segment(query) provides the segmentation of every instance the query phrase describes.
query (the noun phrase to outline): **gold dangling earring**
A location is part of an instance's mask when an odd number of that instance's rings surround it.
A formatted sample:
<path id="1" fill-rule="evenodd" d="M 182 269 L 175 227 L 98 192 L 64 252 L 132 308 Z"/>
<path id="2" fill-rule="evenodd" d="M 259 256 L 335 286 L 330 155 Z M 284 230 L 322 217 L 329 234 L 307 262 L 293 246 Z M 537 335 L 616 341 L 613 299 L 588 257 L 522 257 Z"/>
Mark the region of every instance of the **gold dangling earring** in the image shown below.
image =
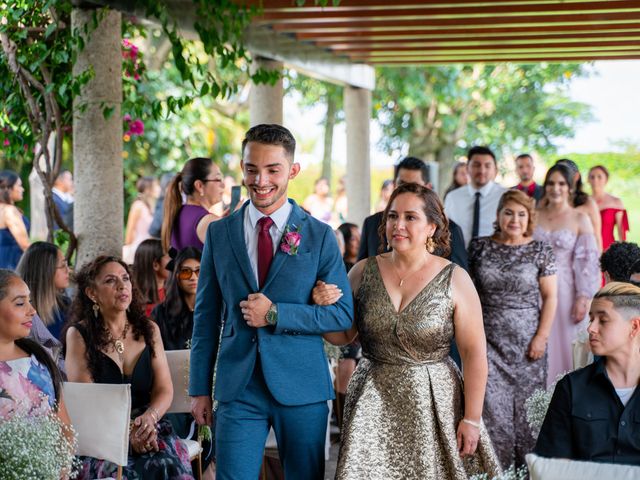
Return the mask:
<path id="1" fill-rule="evenodd" d="M 434 241 L 433 237 L 428 237 L 425 244 L 426 249 L 429 253 L 433 253 L 435 251 L 436 245 L 435 241 Z"/>
<path id="2" fill-rule="evenodd" d="M 94 303 L 93 307 L 92 307 L 94 315 L 95 318 L 97 319 L 99 315 L 100 309 L 99 305 L 96 303 Z"/>

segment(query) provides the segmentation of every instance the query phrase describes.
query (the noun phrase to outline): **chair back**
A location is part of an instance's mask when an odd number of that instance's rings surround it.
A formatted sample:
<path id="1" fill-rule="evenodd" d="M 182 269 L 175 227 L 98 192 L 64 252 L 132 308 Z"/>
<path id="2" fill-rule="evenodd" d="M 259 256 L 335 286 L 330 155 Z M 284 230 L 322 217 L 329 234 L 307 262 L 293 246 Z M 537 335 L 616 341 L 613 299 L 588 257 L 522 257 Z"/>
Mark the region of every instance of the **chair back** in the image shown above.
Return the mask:
<path id="1" fill-rule="evenodd" d="M 63 388 L 64 400 L 72 425 L 78 436 L 78 455 L 92 457 L 109 461 L 120 466 L 126 466 L 128 461 L 129 439 L 129 426 L 131 410 L 131 390 L 129 384 L 114 384 L 80 383 L 65 382 Z"/>
<path id="2" fill-rule="evenodd" d="M 189 382 L 190 350 L 185 349 L 183 350 L 172 350 L 166 351 L 166 355 L 173 385 L 173 399 L 171 405 L 166 413 L 191 413 L 191 399 L 188 393 Z"/>

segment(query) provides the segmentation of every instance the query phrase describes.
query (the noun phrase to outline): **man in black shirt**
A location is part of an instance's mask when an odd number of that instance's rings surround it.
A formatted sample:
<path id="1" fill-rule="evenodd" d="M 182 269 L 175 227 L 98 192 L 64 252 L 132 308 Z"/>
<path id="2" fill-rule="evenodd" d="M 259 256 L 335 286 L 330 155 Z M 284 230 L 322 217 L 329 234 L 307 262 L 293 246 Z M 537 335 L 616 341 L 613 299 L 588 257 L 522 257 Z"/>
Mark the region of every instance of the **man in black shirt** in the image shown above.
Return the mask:
<path id="1" fill-rule="evenodd" d="M 640 465 L 640 394 L 636 388 L 640 378 L 640 288 L 627 283 L 613 282 L 608 284 L 595 295 L 589 312 L 590 322 L 588 330 L 591 348 L 594 354 L 601 356 L 595 363 L 566 375 L 557 384 L 535 447 L 535 453 L 541 456 L 601 462 Z"/>

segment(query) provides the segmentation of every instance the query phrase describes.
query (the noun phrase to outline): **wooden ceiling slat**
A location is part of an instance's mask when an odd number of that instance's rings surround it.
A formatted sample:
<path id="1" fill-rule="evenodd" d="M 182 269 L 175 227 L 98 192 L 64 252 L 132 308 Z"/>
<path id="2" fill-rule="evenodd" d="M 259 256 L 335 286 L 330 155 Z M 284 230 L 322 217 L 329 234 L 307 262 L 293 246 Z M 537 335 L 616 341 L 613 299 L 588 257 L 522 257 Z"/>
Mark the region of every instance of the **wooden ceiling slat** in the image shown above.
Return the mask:
<path id="1" fill-rule="evenodd" d="M 494 35 L 509 38 L 535 34 L 540 35 L 554 35 L 558 34 L 571 35 L 575 33 L 584 33 L 595 32 L 606 33 L 629 32 L 634 33 L 640 31 L 640 20 L 635 22 L 616 25 L 611 23 L 593 24 L 587 26 L 581 25 L 549 25 L 526 28 L 504 25 L 500 26 L 452 27 L 437 28 L 409 27 L 400 31 L 394 30 L 358 30 L 335 32 L 327 32 L 323 31 L 317 32 L 302 31 L 296 32 L 296 38 L 300 40 L 315 41 L 325 40 L 329 42 L 350 40 L 362 38 L 369 39 L 378 39 L 393 38 L 397 39 L 420 38 L 436 38 L 440 37 L 475 38 Z"/>
<path id="2" fill-rule="evenodd" d="M 318 13 L 336 9 L 351 10 L 374 9 L 387 9 L 392 8 L 399 9 L 428 6 L 435 8 L 444 8 L 493 7 L 500 7 L 508 5 L 514 6 L 539 5 L 545 5 L 552 9 L 555 5 L 585 4 L 594 3 L 601 3 L 603 0 L 489 0 L 485 1 L 475 0 L 458 0 L 454 2 L 448 2 L 440 0 L 400 0 L 394 3 L 387 0 L 340 0 L 338 7 L 333 7 L 330 0 L 327 7 L 315 5 L 314 0 L 307 0 L 303 6 L 298 6 L 295 0 L 237 0 L 237 4 L 260 7 L 266 11 L 283 12 L 295 12 L 302 11 L 312 13 Z M 612 0 L 606 3 L 614 4 L 622 0 Z"/>
<path id="3" fill-rule="evenodd" d="M 509 25 L 523 28 L 556 24 L 579 25 L 600 24 L 613 22 L 622 23 L 640 22 L 640 11 L 634 15 L 627 13 L 608 13 L 598 14 L 584 13 L 573 15 L 539 16 L 540 15 L 509 17 L 467 17 L 461 26 L 461 20 L 456 18 L 412 19 L 392 21 L 386 20 L 354 20 L 347 22 L 315 22 L 303 24 L 293 23 L 275 23 L 271 26 L 275 31 L 282 32 L 315 31 L 345 31 L 371 29 L 393 29 L 400 30 L 410 27 L 444 26 L 465 28 L 474 25 Z"/>
<path id="4" fill-rule="evenodd" d="M 452 54 L 416 53 L 409 55 L 401 55 L 398 53 L 377 55 L 357 54 L 348 56 L 354 61 L 359 61 L 376 62 L 387 60 L 396 60 L 411 61 L 429 60 L 433 61 L 442 60 L 454 60 L 460 63 L 471 62 L 498 61 L 513 61 L 514 58 L 524 59 L 531 58 L 540 58 L 559 59 L 564 58 L 587 57 L 595 59 L 605 56 L 610 57 L 622 57 L 636 55 L 640 55 L 640 48 L 630 50 L 614 51 L 602 51 L 598 50 L 586 51 L 550 52 L 516 52 L 505 54 L 490 52 L 479 54 Z"/>
<path id="5" fill-rule="evenodd" d="M 603 50 L 612 49 L 619 47 L 640 47 L 640 36 L 635 39 L 620 41 L 610 41 L 575 43 L 562 42 L 549 44 L 526 44 L 518 45 L 496 44 L 490 44 L 466 46 L 444 46 L 430 45 L 425 43 L 420 45 L 364 46 L 354 46 L 350 48 L 337 49 L 333 48 L 336 53 L 347 54 L 358 52 L 396 52 L 400 53 L 405 52 L 427 51 L 450 52 L 459 52 L 464 53 L 471 52 L 494 51 L 518 51 L 533 50 L 542 52 L 545 51 L 573 51 L 577 49 L 599 49 Z"/>
<path id="6" fill-rule="evenodd" d="M 636 0 L 622 0 L 618 1 L 609 1 L 545 4 L 527 4 L 476 6 L 468 6 L 455 4 L 436 7 L 425 5 L 409 8 L 398 8 L 398 3 L 390 8 L 372 10 L 364 8 L 354 9 L 347 9 L 340 7 L 327 8 L 319 12 L 305 12 L 304 8 L 289 12 L 274 11 L 267 8 L 262 15 L 256 18 L 255 22 L 275 24 L 279 23 L 350 22 L 357 19 L 382 20 L 394 21 L 399 20 L 427 18 L 432 19 L 458 18 L 463 19 L 476 16 L 501 17 L 572 15 L 588 13 L 598 14 L 615 13 L 637 13 L 640 9 L 640 3 Z"/>
<path id="7" fill-rule="evenodd" d="M 376 66 L 413 66 L 417 65 L 428 66 L 433 66 L 453 64 L 472 63 L 498 64 L 507 62 L 503 59 L 485 59 L 481 61 L 462 61 L 458 59 L 443 59 L 433 60 L 417 59 L 403 60 L 393 59 L 377 61 L 375 60 L 360 60 L 353 59 L 354 63 L 364 63 Z M 640 60 L 640 53 L 635 54 L 623 55 L 602 55 L 595 58 L 589 55 L 581 56 L 571 56 L 559 58 L 543 56 L 530 58 L 521 58 L 515 57 L 508 60 L 509 62 L 521 64 L 529 64 L 545 62 L 546 63 L 569 63 L 586 62 L 596 60 Z"/>

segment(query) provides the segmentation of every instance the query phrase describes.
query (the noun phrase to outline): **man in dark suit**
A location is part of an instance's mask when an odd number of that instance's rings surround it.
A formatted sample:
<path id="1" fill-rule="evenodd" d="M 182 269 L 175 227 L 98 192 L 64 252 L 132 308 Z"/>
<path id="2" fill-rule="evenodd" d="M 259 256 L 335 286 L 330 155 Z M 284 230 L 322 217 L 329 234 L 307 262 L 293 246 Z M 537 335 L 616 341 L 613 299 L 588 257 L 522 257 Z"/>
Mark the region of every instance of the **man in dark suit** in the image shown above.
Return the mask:
<path id="1" fill-rule="evenodd" d="M 430 180 L 430 170 L 428 165 L 420 159 L 413 157 L 405 157 L 394 167 L 394 179 L 396 187 L 404 183 L 417 183 L 431 189 L 432 187 Z M 365 219 L 362 230 L 360 247 L 358 260 L 377 255 L 380 244 L 380 237 L 378 231 L 382 222 L 383 212 L 378 212 Z M 448 259 L 465 269 L 468 270 L 468 258 L 464 243 L 463 235 L 459 226 L 450 220 L 449 225 L 451 236 L 451 253 Z M 386 247 L 386 238 L 384 238 L 385 251 L 389 251 Z"/>
<path id="2" fill-rule="evenodd" d="M 532 156 L 525 153 L 517 156 L 515 160 L 517 174 L 520 179 L 520 183 L 512 188 L 522 191 L 530 197 L 535 199 L 536 203 L 538 203 L 544 194 L 544 187 L 538 184 L 533 180 L 534 170 L 534 162 Z"/>
<path id="3" fill-rule="evenodd" d="M 63 222 L 73 231 L 73 205 L 74 201 L 73 194 L 73 174 L 68 170 L 61 170 L 53 185 L 52 192 L 53 200 L 60 215 Z M 54 229 L 57 230 L 60 228 L 58 224 L 54 222 Z"/>

